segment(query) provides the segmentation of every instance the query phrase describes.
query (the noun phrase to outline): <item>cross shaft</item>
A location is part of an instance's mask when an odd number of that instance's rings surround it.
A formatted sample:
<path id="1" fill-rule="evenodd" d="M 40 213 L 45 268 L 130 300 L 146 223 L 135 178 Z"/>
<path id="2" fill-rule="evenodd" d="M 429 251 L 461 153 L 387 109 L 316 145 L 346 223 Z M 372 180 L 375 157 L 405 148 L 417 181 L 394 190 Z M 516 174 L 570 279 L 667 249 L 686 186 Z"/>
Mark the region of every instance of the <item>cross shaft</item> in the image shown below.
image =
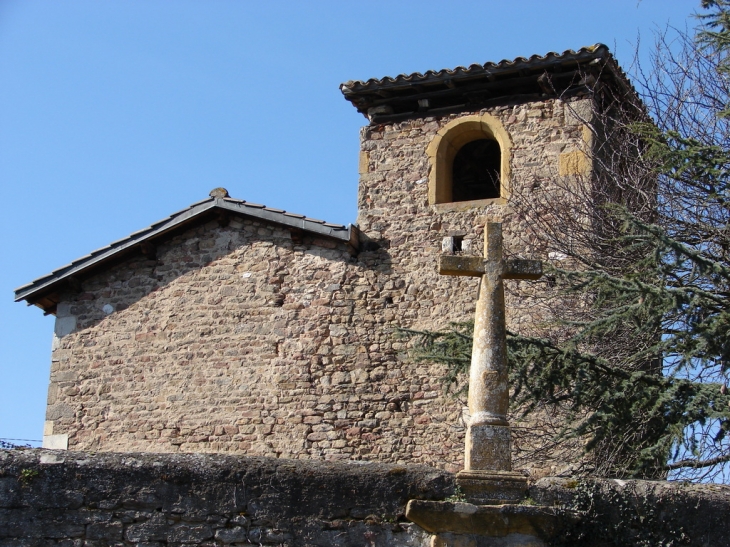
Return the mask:
<path id="1" fill-rule="evenodd" d="M 511 445 L 509 425 L 506 417 L 509 403 L 509 392 L 506 350 L 506 329 L 503 279 L 538 279 L 542 274 L 542 265 L 540 261 L 519 259 L 503 260 L 502 223 L 487 223 L 485 227 L 484 257 L 440 255 L 439 260 L 439 273 L 443 275 L 469 276 L 480 277 L 479 294 L 476 307 L 468 400 L 470 416 L 466 441 L 465 471 L 478 470 L 511 471 L 510 449 Z"/>

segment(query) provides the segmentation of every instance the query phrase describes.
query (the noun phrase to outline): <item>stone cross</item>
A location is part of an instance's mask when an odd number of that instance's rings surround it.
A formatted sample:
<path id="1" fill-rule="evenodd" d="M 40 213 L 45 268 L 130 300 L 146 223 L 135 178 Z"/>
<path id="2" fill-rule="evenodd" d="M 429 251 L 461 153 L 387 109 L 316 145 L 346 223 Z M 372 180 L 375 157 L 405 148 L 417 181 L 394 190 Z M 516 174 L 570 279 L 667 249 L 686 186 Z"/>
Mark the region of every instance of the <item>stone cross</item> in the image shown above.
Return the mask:
<path id="1" fill-rule="evenodd" d="M 468 398 L 470 417 L 466 438 L 465 472 L 511 472 L 511 440 L 509 424 L 506 417 L 509 403 L 509 392 L 506 347 L 505 305 L 503 279 L 539 279 L 543 273 L 541 261 L 516 259 L 503 260 L 502 223 L 487 223 L 485 227 L 484 257 L 441 255 L 439 259 L 439 273 L 443 275 L 472 276 L 481 278 L 475 316 Z"/>

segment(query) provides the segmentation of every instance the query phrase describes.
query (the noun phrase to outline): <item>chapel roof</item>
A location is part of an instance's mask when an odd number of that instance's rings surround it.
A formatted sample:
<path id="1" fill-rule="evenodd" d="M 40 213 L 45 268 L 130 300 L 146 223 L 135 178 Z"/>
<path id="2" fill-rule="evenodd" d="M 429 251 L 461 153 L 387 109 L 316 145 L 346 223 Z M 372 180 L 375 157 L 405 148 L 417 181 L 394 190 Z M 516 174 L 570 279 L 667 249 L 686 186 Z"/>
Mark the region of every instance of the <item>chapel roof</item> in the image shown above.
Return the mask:
<path id="1" fill-rule="evenodd" d="M 438 115 L 462 110 L 520 101 L 541 100 L 550 97 L 563 97 L 592 92 L 597 81 L 608 85 L 621 94 L 636 95 L 632 85 L 606 46 L 600 43 L 575 50 L 567 50 L 562 53 L 550 52 L 546 54 L 478 64 L 422 73 L 418 72 L 363 81 L 355 80 L 341 84 L 340 89 L 346 99 L 373 123 L 380 123 L 413 116 Z"/>
<path id="2" fill-rule="evenodd" d="M 353 252 L 358 249 L 358 232 L 356 227 L 332 223 L 242 200 L 230 198 L 224 188 L 215 188 L 209 197 L 116 241 L 96 250 L 26 284 L 15 289 L 15 302 L 24 300 L 41 308 L 47 313 L 54 313 L 59 291 L 79 283 L 80 280 L 98 272 L 136 253 L 148 254 L 149 247 L 164 239 L 171 237 L 192 226 L 215 219 L 224 224 L 230 215 L 246 217 L 289 228 L 293 231 L 305 232 L 315 236 L 333 239 L 348 243 Z"/>

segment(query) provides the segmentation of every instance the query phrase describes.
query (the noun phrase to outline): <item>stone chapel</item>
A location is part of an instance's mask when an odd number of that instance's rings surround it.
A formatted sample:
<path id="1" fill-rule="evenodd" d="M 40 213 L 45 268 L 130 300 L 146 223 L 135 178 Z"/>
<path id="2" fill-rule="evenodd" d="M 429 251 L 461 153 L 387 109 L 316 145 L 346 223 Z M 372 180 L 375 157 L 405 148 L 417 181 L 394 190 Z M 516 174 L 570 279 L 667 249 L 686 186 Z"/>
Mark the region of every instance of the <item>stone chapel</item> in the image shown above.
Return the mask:
<path id="1" fill-rule="evenodd" d="M 504 222 L 505 250 L 545 260 L 544 252 L 523 237 L 519 219 L 510 214 L 510 196 L 517 190 L 528 197 L 534 177 L 578 176 L 590 181 L 594 170 L 591 151 L 598 145 L 589 125 L 606 92 L 618 96 L 634 91 L 606 46 L 600 44 L 575 51 L 342 84 L 341 93 L 368 120 L 361 131 L 358 220 L 351 226 L 338 225 L 231 197 L 224 188 L 213 189 L 208 198 L 18 288 L 14 296 L 56 316 L 44 440 L 44 447 L 94 451 L 217 452 L 279 457 L 423 464 L 455 471 L 463 468 L 464 401 L 443 392 L 443 367 L 413 361 L 397 328 L 436 329 L 473 317 L 478 280 L 439 276 L 436 257 L 443 252 L 481 254 L 484 223 L 494 219 Z M 512 330 L 528 331 L 539 321 L 531 296 L 548 282 L 509 281 L 506 318 Z M 518 464 L 530 470 L 529 460 Z"/>

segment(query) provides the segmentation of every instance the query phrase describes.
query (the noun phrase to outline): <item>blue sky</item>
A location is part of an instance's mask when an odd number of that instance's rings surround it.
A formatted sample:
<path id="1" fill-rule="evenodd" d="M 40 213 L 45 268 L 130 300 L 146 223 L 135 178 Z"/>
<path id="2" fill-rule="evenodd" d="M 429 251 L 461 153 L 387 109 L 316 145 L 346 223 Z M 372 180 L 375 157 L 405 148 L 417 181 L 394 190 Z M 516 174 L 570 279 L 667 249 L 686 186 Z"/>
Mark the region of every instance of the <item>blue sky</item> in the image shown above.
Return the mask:
<path id="1" fill-rule="evenodd" d="M 61 1 L 0 0 L 0 230 L 4 237 L 0 259 L 0 439 L 41 439 L 48 379 L 53 318 L 44 316 L 40 309 L 13 302 L 12 289 L 208 196 L 210 189 L 222 185 L 235 197 L 345 224 L 355 222 L 359 128 L 367 122 L 342 96 L 338 87 L 343 81 L 439 69 L 577 48 L 599 42 L 607 44 L 627 70 L 639 42 L 640 59 L 650 54 L 654 32 L 669 25 L 692 28 L 699 1 L 682 0 L 540 1 L 368 1 L 259 2 L 214 0 Z"/>

